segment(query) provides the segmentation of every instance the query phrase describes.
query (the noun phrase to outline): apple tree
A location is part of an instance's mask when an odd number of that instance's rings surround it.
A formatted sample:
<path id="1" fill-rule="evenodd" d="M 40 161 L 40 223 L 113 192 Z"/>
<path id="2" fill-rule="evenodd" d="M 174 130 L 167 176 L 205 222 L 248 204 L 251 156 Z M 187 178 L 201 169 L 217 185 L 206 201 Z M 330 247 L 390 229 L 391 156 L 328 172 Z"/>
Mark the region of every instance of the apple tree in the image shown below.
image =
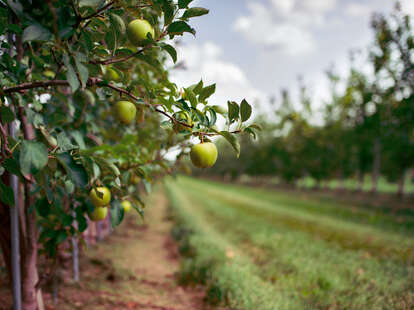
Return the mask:
<path id="1" fill-rule="evenodd" d="M 177 85 L 170 81 L 168 68 L 180 58 L 174 46 L 174 39 L 185 34 L 195 35 L 190 19 L 209 13 L 206 8 L 190 7 L 192 0 L 113 0 L 53 0 L 41 1 L 7 0 L 0 2 L 0 98 L 0 135 L 1 139 L 0 162 L 0 220 L 0 244 L 11 282 L 11 256 L 10 209 L 19 210 L 22 289 L 23 309 L 37 309 L 37 300 L 42 282 L 37 269 L 38 252 L 52 261 L 60 244 L 72 236 L 78 235 L 88 227 L 89 219 L 98 220 L 110 213 L 112 226 L 117 226 L 123 219 L 125 206 L 129 205 L 142 215 L 144 205 L 137 187 L 138 182 L 149 192 L 154 178 L 170 173 L 189 152 L 191 145 L 198 139 L 202 143 L 196 151 L 197 163 L 207 168 L 213 164 L 218 152 L 210 141 L 211 137 L 221 135 L 240 153 L 240 147 L 236 134 L 241 133 L 253 134 L 258 127 L 245 125 L 252 112 L 249 104 L 244 100 L 240 104 L 228 101 L 228 111 L 209 105 L 208 101 L 215 91 L 215 84 L 205 85 L 202 80 L 192 85 Z M 226 118 L 227 127 L 219 131 L 215 125 L 218 117 Z M 168 161 L 165 156 L 171 150 L 180 150 L 176 161 Z"/>

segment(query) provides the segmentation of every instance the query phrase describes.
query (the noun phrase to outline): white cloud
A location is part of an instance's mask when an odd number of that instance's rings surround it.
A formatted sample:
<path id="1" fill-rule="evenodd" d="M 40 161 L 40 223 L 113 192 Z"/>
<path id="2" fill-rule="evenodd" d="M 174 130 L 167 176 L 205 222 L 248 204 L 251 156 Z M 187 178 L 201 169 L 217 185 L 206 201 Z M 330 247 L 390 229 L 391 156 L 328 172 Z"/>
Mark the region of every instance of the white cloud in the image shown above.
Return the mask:
<path id="1" fill-rule="evenodd" d="M 353 17 L 369 17 L 369 16 L 373 11 L 373 9 L 371 5 L 354 2 L 351 3 L 347 4 L 345 8 L 345 13 L 350 16 Z"/>
<path id="2" fill-rule="evenodd" d="M 335 0 L 313 0 L 311 1 L 307 0 L 303 0 L 301 1 L 297 1 L 299 7 L 303 8 L 304 11 L 319 14 L 325 13 L 335 8 L 336 6 L 337 1 Z"/>
<path id="3" fill-rule="evenodd" d="M 256 45 L 268 48 L 277 49 L 289 55 L 295 56 L 296 55 L 305 54 L 313 51 L 315 47 L 315 43 L 311 33 L 303 26 L 295 22 L 287 21 L 282 22 L 275 17 L 274 11 L 269 10 L 266 6 L 258 3 L 251 3 L 248 5 L 250 12 L 250 16 L 243 16 L 238 18 L 234 23 L 233 27 L 236 31 L 241 33 L 247 40 Z M 289 11 L 287 4 L 284 8 Z"/>
<path id="4" fill-rule="evenodd" d="M 313 28 L 325 26 L 328 13 L 336 7 L 337 0 L 268 0 L 269 4 L 263 4 L 256 1 L 248 3 L 249 14 L 236 19 L 233 25 L 233 29 L 241 34 L 250 42 L 256 45 L 256 46 L 278 50 L 288 55 L 293 56 L 308 54 L 316 50 L 316 40 L 313 33 Z"/>
<path id="5" fill-rule="evenodd" d="M 198 82 L 202 78 L 205 85 L 216 83 L 216 92 L 209 100 L 209 104 L 227 106 L 227 100 L 232 100 L 240 102 L 243 98 L 252 103 L 258 100 L 263 101 L 267 97 L 263 92 L 253 87 L 243 70 L 237 65 L 231 62 L 222 59 L 222 51 L 220 47 L 212 42 L 206 42 L 202 45 L 192 44 L 177 46 L 179 58 L 184 60 L 186 70 L 174 70 L 171 76 L 171 80 L 179 86 L 187 87 Z"/>
<path id="6" fill-rule="evenodd" d="M 410 15 L 414 16 L 414 1 L 412 0 L 403 0 L 402 3 L 402 7 L 403 11 Z"/>
<path id="7" fill-rule="evenodd" d="M 293 9 L 296 1 L 294 0 L 271 0 L 271 3 L 274 8 L 282 13 L 286 14 L 290 13 Z"/>

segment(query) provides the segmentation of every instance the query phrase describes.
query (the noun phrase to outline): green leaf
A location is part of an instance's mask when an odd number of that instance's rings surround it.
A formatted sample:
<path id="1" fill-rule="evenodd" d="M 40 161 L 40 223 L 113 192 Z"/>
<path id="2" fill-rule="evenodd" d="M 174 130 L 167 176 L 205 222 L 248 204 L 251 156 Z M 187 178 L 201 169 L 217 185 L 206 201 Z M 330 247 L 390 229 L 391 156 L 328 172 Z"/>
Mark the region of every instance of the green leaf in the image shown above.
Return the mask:
<path id="1" fill-rule="evenodd" d="M 205 111 L 209 112 L 211 117 L 211 119 L 209 121 L 208 127 L 214 126 L 217 120 L 217 115 L 215 110 L 213 109 L 215 108 L 210 107 L 206 107 Z"/>
<path id="2" fill-rule="evenodd" d="M 36 25 L 31 25 L 24 29 L 22 37 L 23 42 L 32 41 L 46 41 L 51 39 L 52 35 L 49 30 L 39 25 L 35 24 Z"/>
<path id="3" fill-rule="evenodd" d="M 44 197 L 36 200 L 35 207 L 38 214 L 43 217 L 47 217 L 50 213 L 50 205 L 46 197 Z"/>
<path id="4" fill-rule="evenodd" d="M 232 102 L 228 101 L 228 115 L 230 123 L 231 123 L 239 118 L 239 107 L 237 103 L 236 102 Z"/>
<path id="5" fill-rule="evenodd" d="M 69 56 L 66 54 L 64 54 L 63 57 L 63 61 L 67 69 L 66 77 L 72 89 L 72 92 L 74 92 L 79 88 L 80 84 L 79 80 L 73 67 L 70 62 Z"/>
<path id="6" fill-rule="evenodd" d="M 162 45 L 161 43 L 161 48 L 167 52 L 171 57 L 174 63 L 176 63 L 177 59 L 177 52 L 174 47 L 168 44 L 163 43 Z"/>
<path id="7" fill-rule="evenodd" d="M 243 122 L 247 121 L 250 117 L 252 113 L 252 109 L 248 102 L 244 99 L 243 100 L 240 105 L 240 115 L 242 122 Z"/>
<path id="8" fill-rule="evenodd" d="M 262 127 L 258 126 L 260 125 L 254 124 L 252 124 L 248 127 L 255 129 L 259 131 L 262 131 Z"/>
<path id="9" fill-rule="evenodd" d="M 117 199 L 115 199 L 111 204 L 110 212 L 111 216 L 111 225 L 113 228 L 119 225 L 122 221 L 124 217 L 124 210 L 122 206 L 121 201 Z"/>
<path id="10" fill-rule="evenodd" d="M 163 5 L 164 21 L 164 25 L 169 25 L 173 21 L 174 15 L 174 3 L 170 0 L 163 0 Z"/>
<path id="11" fill-rule="evenodd" d="M 188 18 L 196 17 L 208 14 L 209 12 L 209 10 L 201 7 L 194 7 L 187 9 L 184 13 L 182 17 L 183 18 L 187 19 Z"/>
<path id="12" fill-rule="evenodd" d="M 14 121 L 15 117 L 14 113 L 13 112 L 10 108 L 5 106 L 1 106 L 0 109 L 0 116 L 3 123 L 8 123 Z"/>
<path id="13" fill-rule="evenodd" d="M 57 138 L 57 142 L 59 147 L 62 152 L 65 152 L 76 148 L 77 147 L 73 145 L 70 139 L 66 134 L 65 132 L 62 132 L 58 134 Z"/>
<path id="14" fill-rule="evenodd" d="M 205 87 L 200 91 L 199 98 L 200 101 L 204 101 L 208 98 L 213 94 L 215 93 L 216 88 L 216 84 L 212 84 Z"/>
<path id="15" fill-rule="evenodd" d="M 71 180 L 75 183 L 77 187 L 84 188 L 87 186 L 88 182 L 88 178 L 87 173 L 85 169 L 81 164 L 77 163 L 69 153 L 62 153 L 57 155 L 57 158 L 59 162 L 63 167 Z"/>
<path id="16" fill-rule="evenodd" d="M 182 9 L 188 7 L 188 4 L 192 2 L 194 0 L 178 0 L 178 5 L 180 9 Z"/>
<path id="17" fill-rule="evenodd" d="M 86 145 L 84 141 L 82 133 L 79 131 L 74 131 L 69 134 L 74 138 L 74 139 L 78 145 L 81 150 L 82 150 L 86 149 Z"/>
<path id="18" fill-rule="evenodd" d="M 102 3 L 105 3 L 105 0 L 80 0 L 79 2 L 79 6 L 82 7 L 86 6 L 93 7 L 97 7 L 102 5 Z"/>
<path id="19" fill-rule="evenodd" d="M 104 37 L 104 39 L 107 44 L 108 48 L 112 51 L 114 51 L 116 48 L 116 42 L 117 38 L 116 31 L 114 30 L 109 29 L 106 33 Z"/>
<path id="20" fill-rule="evenodd" d="M 63 230 L 59 231 L 59 232 L 56 239 L 56 243 L 60 244 L 61 243 L 66 240 L 68 236 L 67 237 L 67 232 Z"/>
<path id="21" fill-rule="evenodd" d="M 197 107 L 198 102 L 196 97 L 193 91 L 189 88 L 185 88 L 184 91 L 186 96 L 190 102 L 192 107 L 195 108 Z"/>
<path id="22" fill-rule="evenodd" d="M 15 176 L 20 176 L 21 174 L 19 167 L 19 164 L 17 159 L 13 157 L 9 157 L 11 158 L 6 158 L 2 165 L 6 170 L 12 174 L 17 175 Z"/>
<path id="23" fill-rule="evenodd" d="M 255 140 L 257 136 L 255 131 L 250 127 L 248 127 L 244 129 L 244 132 L 248 133 L 252 135 Z"/>
<path id="24" fill-rule="evenodd" d="M 23 12 L 23 8 L 20 2 L 21 1 L 15 0 L 7 0 L 7 4 L 13 11 L 17 16 L 20 16 Z"/>
<path id="25" fill-rule="evenodd" d="M 79 73 L 80 78 L 82 85 L 82 87 L 86 87 L 86 84 L 88 80 L 89 76 L 89 72 L 87 67 L 83 64 L 81 62 L 79 59 L 81 57 L 75 57 L 75 62 L 77 69 Z M 79 52 L 78 54 L 80 54 Z"/>
<path id="26" fill-rule="evenodd" d="M 119 15 L 111 13 L 112 14 L 109 14 L 110 21 L 111 23 L 115 28 L 119 34 L 124 34 L 126 30 L 126 28 L 125 24 L 123 20 Z"/>
<path id="27" fill-rule="evenodd" d="M 220 131 L 219 134 L 225 138 L 232 146 L 234 149 L 236 153 L 237 157 L 239 157 L 240 153 L 240 144 L 236 136 L 233 134 L 229 132 L 225 131 Z"/>
<path id="28" fill-rule="evenodd" d="M 203 89 L 203 82 L 201 79 L 200 82 L 192 86 L 195 86 L 193 87 L 191 86 L 194 93 L 194 94 L 199 95 Z"/>
<path id="29" fill-rule="evenodd" d="M 5 185 L 0 178 L 0 200 L 5 204 L 9 206 L 14 206 L 15 204 L 14 197 L 14 193 L 11 187 Z"/>
<path id="30" fill-rule="evenodd" d="M 43 168 L 45 167 L 48 161 L 48 153 L 47 149 L 45 145 L 41 143 L 33 141 L 24 140 L 21 147 L 19 159 L 21 173 L 22 172 L 24 175 L 35 174 Z"/>
<path id="31" fill-rule="evenodd" d="M 169 25 L 167 29 L 169 35 L 181 35 L 185 32 L 188 32 L 193 34 L 194 36 L 195 34 L 195 30 L 185 22 L 183 21 L 176 21 Z"/>

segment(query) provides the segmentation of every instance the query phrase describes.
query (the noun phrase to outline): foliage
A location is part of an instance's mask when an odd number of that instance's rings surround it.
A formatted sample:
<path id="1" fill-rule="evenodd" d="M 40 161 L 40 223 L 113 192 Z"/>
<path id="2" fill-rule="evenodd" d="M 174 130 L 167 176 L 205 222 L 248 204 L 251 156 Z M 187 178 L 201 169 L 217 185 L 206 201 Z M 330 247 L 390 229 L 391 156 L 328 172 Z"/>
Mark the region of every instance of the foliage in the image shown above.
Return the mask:
<path id="1" fill-rule="evenodd" d="M 11 0 L 0 3 L 0 37 L 1 51 L 0 93 L 3 104 L 0 111 L 1 147 L 0 174 L 16 174 L 21 182 L 32 185 L 31 197 L 40 223 L 40 239 L 47 254 L 53 256 L 59 243 L 87 228 L 87 214 L 94 211 L 88 195 L 90 189 L 105 185 L 112 191 L 111 218 L 113 226 L 119 225 L 123 217 L 122 200 L 130 200 L 134 209 L 142 214 L 144 205 L 136 186 L 137 180 L 149 191 L 154 178 L 171 172 L 175 164 L 164 157 L 173 147 L 182 150 L 178 158 L 188 153 L 191 137 L 199 137 L 201 141 L 215 135 L 223 135 L 240 153 L 240 148 L 235 135 L 247 128 L 242 124 L 251 116 L 251 106 L 245 101 L 231 104 L 240 114 L 217 113 L 208 102 L 215 91 L 215 85 L 205 85 L 201 82 L 182 89 L 170 81 L 166 63 L 169 56 L 175 64 L 178 56 L 172 42 L 175 37 L 195 33 L 190 23 L 191 19 L 208 13 L 207 9 L 190 6 L 192 1 L 155 0 L 151 1 L 91 1 L 87 0 L 37 1 L 30 4 L 26 1 Z M 149 30 L 147 38 L 136 45 L 129 42 L 126 34 L 127 24 L 136 19 L 146 19 L 145 27 L 154 27 L 154 37 Z M 136 109 L 132 108 L 133 114 L 124 116 L 126 125 L 119 122 L 113 109 L 119 100 L 131 101 Z M 0 180 L 1 201 L 13 206 L 13 190 Z M 228 128 L 222 131 L 213 129 L 218 117 L 227 118 Z M 20 124 L 16 136 L 11 136 L 6 127 L 17 118 Z M 179 113 L 186 113 L 189 119 L 178 119 Z M 238 127 L 234 130 L 229 129 L 232 122 Z"/>
<path id="2" fill-rule="evenodd" d="M 247 150 L 237 163 L 227 156 L 221 156 L 218 160 L 215 170 L 206 173 L 228 175 L 235 177 L 244 174 L 252 176 L 276 176 L 288 183 L 294 183 L 299 179 L 306 177 L 314 179 L 317 187 L 323 181 L 336 179 L 343 180 L 353 177 L 358 177 L 360 190 L 365 174 L 372 173 L 372 191 L 376 192 L 380 173 L 390 181 L 399 183 L 398 193 L 402 194 L 407 173 L 414 163 L 414 67 L 412 55 L 414 50 L 414 37 L 412 31 L 412 22 L 410 16 L 403 14 L 398 6 L 390 17 L 375 15 L 372 20 L 372 27 L 375 35 L 368 59 L 353 52 L 351 59 L 352 66 L 347 76 L 339 77 L 332 68 L 326 72 L 331 86 L 331 97 L 325 102 L 314 105 L 303 82 L 299 86 L 299 96 L 295 101 L 287 90 L 282 90 L 279 101 L 274 100 L 272 106 L 274 113 L 269 113 L 256 119 L 266 129 L 258 135 L 258 142 L 242 139 L 242 147 Z M 226 146 L 221 146 L 220 153 L 225 154 Z"/>

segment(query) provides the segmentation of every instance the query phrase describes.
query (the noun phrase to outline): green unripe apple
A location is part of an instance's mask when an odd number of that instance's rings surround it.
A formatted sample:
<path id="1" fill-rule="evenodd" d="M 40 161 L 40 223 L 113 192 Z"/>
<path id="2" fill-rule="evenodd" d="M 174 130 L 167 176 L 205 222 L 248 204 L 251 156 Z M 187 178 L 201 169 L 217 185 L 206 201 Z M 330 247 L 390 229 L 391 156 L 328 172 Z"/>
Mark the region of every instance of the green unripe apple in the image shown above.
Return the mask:
<path id="1" fill-rule="evenodd" d="M 193 146 L 191 150 L 190 155 L 191 160 L 194 165 L 195 166 L 199 168 L 207 168 L 212 167 L 215 163 L 217 159 L 218 154 L 216 146 L 213 143 L 209 142 L 204 142 L 206 143 L 201 143 Z"/>
<path id="2" fill-rule="evenodd" d="M 130 180 L 131 183 L 135 185 L 139 184 L 141 180 L 136 174 L 132 174 Z"/>
<path id="3" fill-rule="evenodd" d="M 79 90 L 75 92 L 74 97 L 75 100 L 80 101 L 86 104 L 93 106 L 95 103 L 95 97 L 93 93 L 89 90 L 87 89 L 83 90 Z"/>
<path id="4" fill-rule="evenodd" d="M 111 81 L 115 81 L 116 82 L 121 80 L 121 78 L 118 72 L 112 68 L 110 67 L 106 69 L 105 78 L 106 79 Z"/>
<path id="5" fill-rule="evenodd" d="M 93 205 L 97 208 L 99 207 L 103 207 L 107 206 L 110 202 L 111 198 L 111 194 L 109 189 L 106 187 L 97 187 L 96 189 L 92 189 L 89 196 L 91 200 Z M 99 196 L 98 195 L 96 191 L 103 195 L 101 197 Z"/>
<path id="6" fill-rule="evenodd" d="M 154 39 L 155 35 L 154 29 L 149 22 L 143 19 L 137 19 L 132 21 L 128 24 L 127 29 L 128 30 L 126 30 L 128 38 L 131 43 L 135 45 L 140 45 L 143 41 L 147 39 L 148 32 Z"/>
<path id="7" fill-rule="evenodd" d="M 123 200 L 121 204 L 124 210 L 124 213 L 127 213 L 131 210 L 132 206 L 131 202 L 127 200 Z"/>
<path id="8" fill-rule="evenodd" d="M 89 218 L 93 221 L 100 221 L 106 218 L 106 217 L 108 213 L 108 208 L 104 207 L 95 207 L 94 211 L 93 212 L 88 214 Z"/>
<path id="9" fill-rule="evenodd" d="M 128 101 L 118 101 L 114 107 L 114 111 L 116 118 L 120 121 L 125 124 L 129 124 L 133 122 L 135 118 L 136 114 L 136 108 L 134 104 Z"/>
<path id="10" fill-rule="evenodd" d="M 44 70 L 46 71 L 42 71 L 44 72 L 42 73 L 45 77 L 53 79 L 55 76 L 55 72 L 54 72 L 51 70 Z"/>

